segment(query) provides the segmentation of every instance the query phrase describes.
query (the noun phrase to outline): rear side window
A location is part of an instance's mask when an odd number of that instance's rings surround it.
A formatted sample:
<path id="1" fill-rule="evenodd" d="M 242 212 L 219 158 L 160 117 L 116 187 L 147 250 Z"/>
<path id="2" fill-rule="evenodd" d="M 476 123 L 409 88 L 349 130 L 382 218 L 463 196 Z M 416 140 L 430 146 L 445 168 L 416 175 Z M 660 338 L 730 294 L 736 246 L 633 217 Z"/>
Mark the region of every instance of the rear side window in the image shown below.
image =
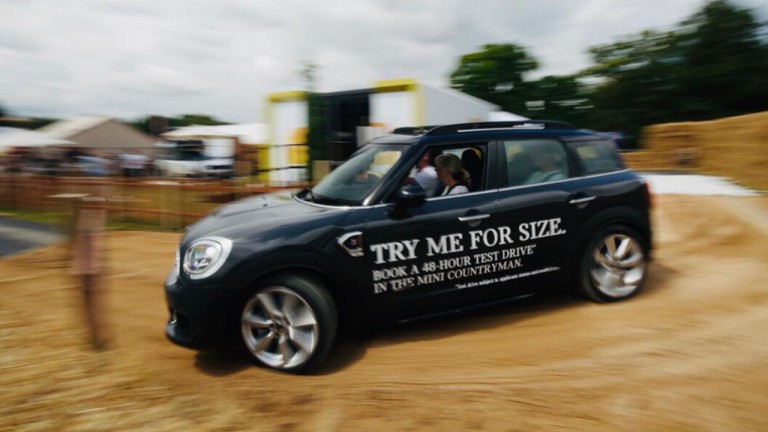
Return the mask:
<path id="1" fill-rule="evenodd" d="M 569 177 L 569 173 L 566 154 L 561 144 L 557 141 L 549 139 L 529 139 L 504 142 L 504 154 L 506 158 L 507 178 L 507 186 L 515 186 L 531 184 L 546 183 L 565 179 Z"/>
<path id="2" fill-rule="evenodd" d="M 597 174 L 616 171 L 624 169 L 623 163 L 616 152 L 612 143 L 608 141 L 589 141 L 585 142 L 576 142 L 568 144 L 574 151 L 578 157 L 585 175 Z"/>

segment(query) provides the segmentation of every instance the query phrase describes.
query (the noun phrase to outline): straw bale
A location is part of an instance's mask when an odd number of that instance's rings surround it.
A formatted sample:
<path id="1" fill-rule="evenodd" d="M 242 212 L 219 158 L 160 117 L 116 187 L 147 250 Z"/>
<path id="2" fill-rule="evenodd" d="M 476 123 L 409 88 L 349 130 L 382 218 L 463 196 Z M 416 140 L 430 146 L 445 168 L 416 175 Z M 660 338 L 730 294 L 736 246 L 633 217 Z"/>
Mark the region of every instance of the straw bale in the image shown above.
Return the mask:
<path id="1" fill-rule="evenodd" d="M 768 142 L 768 112 L 759 113 L 702 122 L 687 122 L 653 125 L 645 128 L 643 136 L 643 150 L 625 155 L 626 162 L 636 170 L 694 170 L 701 173 L 729 177 L 738 182 L 753 188 L 764 190 L 768 189 L 768 172 L 765 168 L 768 163 L 768 153 L 764 150 Z"/>

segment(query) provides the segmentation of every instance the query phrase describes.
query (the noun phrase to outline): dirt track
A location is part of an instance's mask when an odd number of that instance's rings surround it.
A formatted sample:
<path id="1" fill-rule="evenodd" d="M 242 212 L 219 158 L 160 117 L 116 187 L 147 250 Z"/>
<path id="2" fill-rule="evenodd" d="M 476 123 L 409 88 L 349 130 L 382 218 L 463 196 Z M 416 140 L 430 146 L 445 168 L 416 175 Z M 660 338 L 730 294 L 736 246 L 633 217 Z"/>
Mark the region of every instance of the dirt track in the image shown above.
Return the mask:
<path id="1" fill-rule="evenodd" d="M 162 336 L 166 314 L 161 284 L 172 260 L 177 234 L 114 233 L 110 236 L 108 299 L 113 349 L 95 354 L 86 343 L 75 286 L 65 273 L 64 249 L 58 245 L 0 261 L 0 430 L 422 430 L 468 430 L 513 431 L 548 430 L 737 431 L 768 430 L 768 198 L 661 196 L 655 201 L 656 249 L 647 291 L 626 303 L 599 305 L 565 296 L 542 298 L 463 317 L 420 324 L 338 347 L 326 374 L 306 377 L 274 373 L 231 358 L 196 353 L 170 344 Z"/>

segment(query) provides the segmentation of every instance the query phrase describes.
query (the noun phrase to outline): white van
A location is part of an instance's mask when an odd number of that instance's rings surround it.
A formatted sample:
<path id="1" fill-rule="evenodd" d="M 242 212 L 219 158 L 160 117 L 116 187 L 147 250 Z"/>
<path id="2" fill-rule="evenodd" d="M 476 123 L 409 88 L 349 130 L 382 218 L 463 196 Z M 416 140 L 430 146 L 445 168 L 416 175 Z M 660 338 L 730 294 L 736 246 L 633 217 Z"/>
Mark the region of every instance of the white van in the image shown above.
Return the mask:
<path id="1" fill-rule="evenodd" d="M 200 177 L 231 178 L 234 173 L 234 143 L 232 139 L 203 139 L 201 140 L 168 140 L 156 143 L 158 150 L 155 162 L 155 168 L 159 175 L 177 177 Z"/>

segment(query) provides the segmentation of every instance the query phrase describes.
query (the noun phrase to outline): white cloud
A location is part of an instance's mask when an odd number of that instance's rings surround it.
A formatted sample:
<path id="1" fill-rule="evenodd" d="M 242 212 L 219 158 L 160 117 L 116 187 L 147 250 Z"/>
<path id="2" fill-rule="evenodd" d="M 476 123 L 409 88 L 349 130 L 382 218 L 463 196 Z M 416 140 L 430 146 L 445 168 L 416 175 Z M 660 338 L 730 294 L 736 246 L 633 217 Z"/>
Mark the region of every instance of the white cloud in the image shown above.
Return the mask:
<path id="1" fill-rule="evenodd" d="M 588 48 L 644 29 L 667 29 L 697 10 L 705 0 L 579 0 L 505 0 L 327 0 L 323 2 L 304 0 L 229 0 L 213 1 L 191 0 L 0 0 L 0 103 L 15 114 L 60 117 L 89 113 L 130 118 L 148 114 L 208 113 L 229 121 L 253 122 L 263 120 L 262 109 L 268 93 L 305 87 L 299 72 L 306 60 L 318 65 L 318 90 L 335 91 L 365 88 L 377 80 L 410 77 L 435 85 L 445 85 L 460 56 L 489 43 L 515 43 L 525 46 L 541 64 L 537 75 L 573 73 L 589 65 Z M 766 19 L 768 0 L 739 0 L 739 4 L 754 8 Z"/>

